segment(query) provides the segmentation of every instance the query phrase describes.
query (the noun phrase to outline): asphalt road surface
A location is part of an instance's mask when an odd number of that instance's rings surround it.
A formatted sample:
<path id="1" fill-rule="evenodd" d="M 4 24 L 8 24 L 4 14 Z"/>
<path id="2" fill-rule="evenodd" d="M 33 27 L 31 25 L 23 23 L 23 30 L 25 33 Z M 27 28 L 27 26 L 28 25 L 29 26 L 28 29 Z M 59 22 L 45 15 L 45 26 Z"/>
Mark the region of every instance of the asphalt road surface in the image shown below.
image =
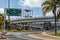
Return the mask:
<path id="1" fill-rule="evenodd" d="M 33 38 L 27 35 L 31 32 L 10 32 L 6 34 L 7 36 L 6 35 L 7 39 L 8 40 L 41 40 L 43 39 L 39 39 Z"/>

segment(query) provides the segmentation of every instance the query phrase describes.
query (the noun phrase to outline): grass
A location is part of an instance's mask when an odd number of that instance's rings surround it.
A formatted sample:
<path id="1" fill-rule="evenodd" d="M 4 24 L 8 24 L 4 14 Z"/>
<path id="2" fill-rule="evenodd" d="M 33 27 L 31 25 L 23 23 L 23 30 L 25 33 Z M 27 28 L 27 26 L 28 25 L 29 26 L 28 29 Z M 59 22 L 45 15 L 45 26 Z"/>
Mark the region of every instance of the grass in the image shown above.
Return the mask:
<path id="1" fill-rule="evenodd" d="M 33 31 L 27 30 L 5 30 L 5 32 L 31 32 Z M 0 30 L 1 33 L 3 31 L 1 30 Z"/>
<path id="2" fill-rule="evenodd" d="M 54 30 L 53 32 L 48 32 L 49 36 L 50 35 L 57 36 L 59 36 L 60 38 L 60 30 L 58 30 L 57 33 L 57 35 L 55 35 L 55 34 Z"/>

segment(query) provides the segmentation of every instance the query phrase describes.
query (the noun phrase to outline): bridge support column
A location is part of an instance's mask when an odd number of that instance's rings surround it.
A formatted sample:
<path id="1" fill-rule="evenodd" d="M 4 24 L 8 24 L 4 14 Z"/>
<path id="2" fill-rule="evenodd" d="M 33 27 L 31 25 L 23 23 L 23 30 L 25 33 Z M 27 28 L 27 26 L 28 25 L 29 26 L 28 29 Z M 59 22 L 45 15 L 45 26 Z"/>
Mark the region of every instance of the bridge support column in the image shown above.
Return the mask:
<path id="1" fill-rule="evenodd" d="M 43 31 L 47 30 L 46 29 L 46 25 L 45 27 L 46 24 L 46 21 L 44 22 Z"/>

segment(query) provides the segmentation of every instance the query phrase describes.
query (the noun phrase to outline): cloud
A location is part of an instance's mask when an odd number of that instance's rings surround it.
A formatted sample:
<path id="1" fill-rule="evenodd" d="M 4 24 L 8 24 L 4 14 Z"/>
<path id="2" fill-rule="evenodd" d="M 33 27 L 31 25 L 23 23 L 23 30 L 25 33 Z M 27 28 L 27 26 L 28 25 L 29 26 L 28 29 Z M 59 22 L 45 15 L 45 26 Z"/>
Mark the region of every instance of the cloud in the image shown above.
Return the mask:
<path id="1" fill-rule="evenodd" d="M 41 7 L 42 3 L 46 0 L 41 1 L 43 0 L 19 0 L 19 5 L 27 6 L 32 7 Z"/>
<path id="2" fill-rule="evenodd" d="M 52 11 L 48 13 L 46 13 L 46 16 L 51 17 L 55 15 L 52 13 Z"/>
<path id="3" fill-rule="evenodd" d="M 4 14 L 4 9 L 2 8 L 0 8 L 0 13 L 3 14 Z"/>

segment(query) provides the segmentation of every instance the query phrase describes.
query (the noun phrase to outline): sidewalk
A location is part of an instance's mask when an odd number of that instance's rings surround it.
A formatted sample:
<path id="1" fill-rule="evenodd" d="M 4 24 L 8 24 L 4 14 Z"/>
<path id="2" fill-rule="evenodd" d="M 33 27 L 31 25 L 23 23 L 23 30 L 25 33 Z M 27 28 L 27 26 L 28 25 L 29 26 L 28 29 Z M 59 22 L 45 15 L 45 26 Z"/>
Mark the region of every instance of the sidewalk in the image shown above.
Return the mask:
<path id="1" fill-rule="evenodd" d="M 45 33 L 40 33 L 42 34 L 37 33 L 39 34 L 29 34 L 30 37 L 32 37 L 45 40 L 60 40 L 60 38 L 53 37 L 51 36 L 45 35 Z"/>
<path id="2" fill-rule="evenodd" d="M 0 39 L 1 40 L 7 40 L 5 39 Z"/>
<path id="3" fill-rule="evenodd" d="M 0 40 L 6 40 L 6 37 L 1 35 L 1 32 L 0 34 Z M 3 37 L 3 38 L 2 39 L 2 37 Z"/>

